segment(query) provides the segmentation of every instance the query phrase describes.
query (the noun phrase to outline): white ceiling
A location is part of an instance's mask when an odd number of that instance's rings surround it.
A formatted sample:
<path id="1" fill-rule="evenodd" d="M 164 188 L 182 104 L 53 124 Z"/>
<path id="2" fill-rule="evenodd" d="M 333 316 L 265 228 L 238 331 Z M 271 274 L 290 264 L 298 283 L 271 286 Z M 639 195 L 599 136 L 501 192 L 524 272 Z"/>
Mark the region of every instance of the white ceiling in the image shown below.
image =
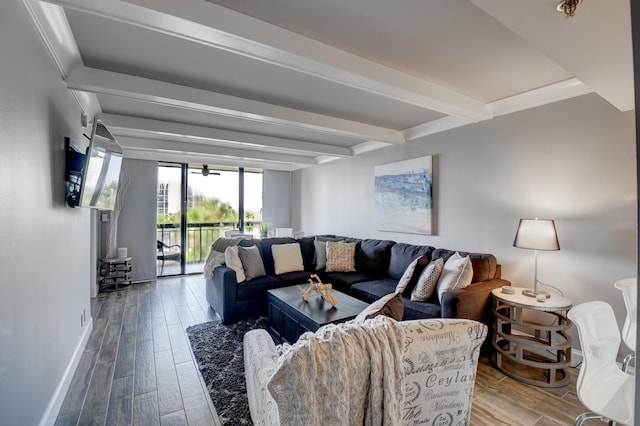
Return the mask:
<path id="1" fill-rule="evenodd" d="M 126 156 L 133 158 L 294 170 L 413 140 L 448 129 L 595 91 L 622 112 L 634 108 L 629 0 L 583 0 L 574 18 L 566 18 L 555 10 L 557 0 L 405 0 L 396 3 L 385 0 L 179 0 L 22 0 L 60 71 L 62 78 L 90 118 L 99 113 L 124 147 Z"/>

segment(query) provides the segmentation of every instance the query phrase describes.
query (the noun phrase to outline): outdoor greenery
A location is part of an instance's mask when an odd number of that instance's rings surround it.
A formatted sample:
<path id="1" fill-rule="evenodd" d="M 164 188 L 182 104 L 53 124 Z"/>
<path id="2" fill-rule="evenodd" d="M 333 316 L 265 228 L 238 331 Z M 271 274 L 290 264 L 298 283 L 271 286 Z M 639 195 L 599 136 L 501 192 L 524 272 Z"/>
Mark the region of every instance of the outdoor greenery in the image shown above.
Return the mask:
<path id="1" fill-rule="evenodd" d="M 209 223 L 238 222 L 238 212 L 228 202 L 223 202 L 217 198 L 207 198 L 196 196 L 193 207 L 187 210 L 187 221 L 190 223 Z M 164 224 L 171 223 L 176 224 L 180 223 L 180 211 L 166 215 L 158 214 L 158 224 Z"/>
<path id="2" fill-rule="evenodd" d="M 212 226 L 192 228 L 188 227 L 187 232 L 187 249 L 185 253 L 187 263 L 203 260 L 208 254 L 209 248 L 216 239 L 224 235 L 225 230 L 234 228 L 238 221 L 238 212 L 228 202 L 223 202 L 217 198 L 206 198 L 196 195 L 194 199 L 193 207 L 187 210 L 187 224 L 212 224 Z M 177 227 L 164 228 L 165 242 L 174 244 L 179 242 L 180 211 L 167 215 L 157 214 L 157 225 L 173 225 Z M 259 214 L 247 209 L 245 213 L 245 220 L 253 222 Z M 245 232 L 253 232 L 253 226 L 247 226 Z"/>

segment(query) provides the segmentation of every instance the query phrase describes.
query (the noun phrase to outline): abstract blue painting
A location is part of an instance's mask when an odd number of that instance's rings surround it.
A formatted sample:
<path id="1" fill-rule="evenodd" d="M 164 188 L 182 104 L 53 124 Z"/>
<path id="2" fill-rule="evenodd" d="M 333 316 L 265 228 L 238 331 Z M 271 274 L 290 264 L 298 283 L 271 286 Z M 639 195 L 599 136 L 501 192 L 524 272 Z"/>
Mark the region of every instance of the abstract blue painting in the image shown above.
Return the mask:
<path id="1" fill-rule="evenodd" d="M 375 166 L 375 217 L 377 230 L 384 231 L 432 235 L 432 156 L 426 156 L 403 161 Z"/>

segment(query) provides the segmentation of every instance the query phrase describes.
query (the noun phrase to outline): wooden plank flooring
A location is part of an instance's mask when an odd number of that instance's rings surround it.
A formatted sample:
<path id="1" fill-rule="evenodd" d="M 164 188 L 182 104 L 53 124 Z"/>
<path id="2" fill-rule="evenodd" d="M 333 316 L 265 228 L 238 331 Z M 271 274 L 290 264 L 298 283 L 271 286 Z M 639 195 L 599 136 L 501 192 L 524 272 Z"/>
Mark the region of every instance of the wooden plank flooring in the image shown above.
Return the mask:
<path id="1" fill-rule="evenodd" d="M 153 282 L 136 284 L 121 292 L 101 293 L 92 302 L 94 328 L 60 412 L 56 425 L 220 425 L 219 421 L 195 363 L 185 330 L 188 326 L 220 318 L 208 306 L 205 296 L 205 287 L 202 275 L 165 278 Z M 572 425 L 575 417 L 585 410 L 577 399 L 575 392 L 576 369 L 572 369 L 572 383 L 566 387 L 549 389 L 526 385 L 501 374 L 485 357 L 479 365 L 472 409 L 471 425 L 485 426 L 508 425 L 532 425 L 543 426 Z M 590 420 L 586 425 L 602 425 L 599 420 Z"/>
<path id="2" fill-rule="evenodd" d="M 110 293 L 101 293 L 92 301 L 93 331 L 61 408 L 55 425 L 220 425 L 219 421 L 196 365 L 185 330 L 189 325 L 220 319 L 206 304 L 204 280 L 201 275 L 161 279 L 153 282 L 134 284 L 126 290 Z"/>

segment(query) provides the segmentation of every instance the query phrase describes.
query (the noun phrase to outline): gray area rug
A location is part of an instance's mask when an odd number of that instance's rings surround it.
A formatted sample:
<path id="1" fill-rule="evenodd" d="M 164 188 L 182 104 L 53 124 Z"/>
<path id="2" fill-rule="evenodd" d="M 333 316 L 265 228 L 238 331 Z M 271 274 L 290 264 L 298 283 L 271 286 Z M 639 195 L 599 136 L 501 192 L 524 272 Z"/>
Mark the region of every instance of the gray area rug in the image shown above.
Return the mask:
<path id="1" fill-rule="evenodd" d="M 239 321 L 225 326 L 221 321 L 208 322 L 188 327 L 186 331 L 201 374 L 205 382 L 212 401 L 223 425 L 252 425 L 247 399 L 244 373 L 243 350 L 243 336 L 247 331 L 257 328 L 267 328 L 267 317 L 256 317 Z"/>

